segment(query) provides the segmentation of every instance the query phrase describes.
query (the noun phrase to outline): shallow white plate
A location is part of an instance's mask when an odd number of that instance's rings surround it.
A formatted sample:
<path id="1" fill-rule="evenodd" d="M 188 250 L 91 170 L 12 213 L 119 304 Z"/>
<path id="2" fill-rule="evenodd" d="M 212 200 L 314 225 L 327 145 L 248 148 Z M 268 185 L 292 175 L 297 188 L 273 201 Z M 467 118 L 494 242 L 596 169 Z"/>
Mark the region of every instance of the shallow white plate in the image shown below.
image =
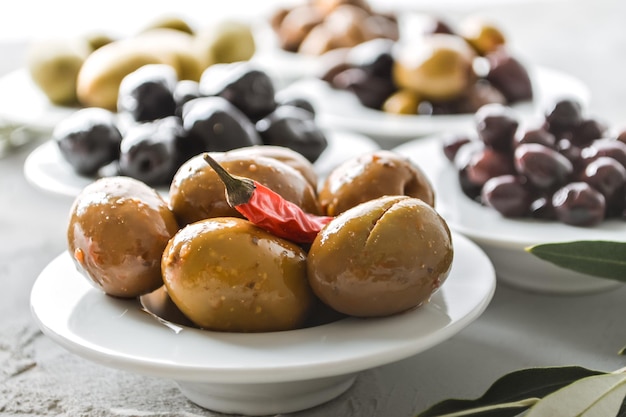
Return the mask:
<path id="1" fill-rule="evenodd" d="M 334 398 L 349 388 L 358 372 L 406 358 L 430 348 L 448 339 L 472 322 L 482 313 L 492 298 L 495 287 L 495 276 L 492 264 L 477 246 L 461 235 L 453 234 L 455 253 L 451 273 L 440 289 L 427 304 L 409 312 L 385 318 L 371 319 L 346 318 L 329 324 L 293 331 L 250 334 L 212 332 L 185 327 L 168 327 L 142 311 L 138 301 L 117 299 L 106 295 L 94 287 L 76 271 L 68 252 L 61 254 L 42 271 L 33 286 L 31 296 L 32 312 L 43 332 L 65 348 L 87 359 L 116 368 L 177 381 L 183 393 L 192 401 L 206 408 L 224 412 L 260 415 L 289 412 L 311 407 Z"/>
<path id="2" fill-rule="evenodd" d="M 332 89 L 328 84 L 318 79 L 308 78 L 294 83 L 278 94 L 285 95 L 293 95 L 308 98 L 317 109 L 319 122 L 324 126 L 329 128 L 354 131 L 371 136 L 384 143 L 392 143 L 440 132 L 465 130 L 473 126 L 473 114 L 445 115 L 426 116 L 422 115 L 394 115 L 362 106 L 351 92 Z M 566 97 L 576 99 L 584 106 L 588 105 L 590 98 L 590 91 L 581 81 L 565 73 L 545 68 L 537 67 L 529 70 L 533 84 L 535 98 L 530 102 L 517 104 L 513 106 L 523 120 L 534 119 L 541 115 L 546 105 L 558 98 Z"/>
<path id="3" fill-rule="evenodd" d="M 606 221 L 597 226 L 588 228 L 571 226 L 557 222 L 549 222 L 531 219 L 508 219 L 501 216 L 497 211 L 474 202 L 463 194 L 459 184 L 457 171 L 444 155 L 440 138 L 433 136 L 415 140 L 396 147 L 394 151 L 407 156 L 422 168 L 431 181 L 436 192 L 436 208 L 452 229 L 465 235 L 480 245 L 490 257 L 495 266 L 498 278 L 516 286 L 531 290 L 556 293 L 581 293 L 613 288 L 622 285 L 617 282 L 588 276 L 557 267 L 526 252 L 524 248 L 534 244 L 580 240 L 605 240 L 622 241 L 626 235 L 626 222 L 619 220 Z"/>
<path id="4" fill-rule="evenodd" d="M 33 150 L 24 162 L 24 174 L 29 183 L 42 190 L 53 194 L 72 198 L 76 197 L 84 187 L 94 181 L 94 179 L 76 174 L 72 168 L 62 156 L 55 142 L 50 140 Z M 327 132 L 328 146 L 314 164 L 315 170 L 320 178 L 325 178 L 332 169 L 348 158 L 379 149 L 377 143 L 363 135 L 347 132 L 335 132 Z M 167 194 L 167 187 L 161 187 L 160 191 Z"/>

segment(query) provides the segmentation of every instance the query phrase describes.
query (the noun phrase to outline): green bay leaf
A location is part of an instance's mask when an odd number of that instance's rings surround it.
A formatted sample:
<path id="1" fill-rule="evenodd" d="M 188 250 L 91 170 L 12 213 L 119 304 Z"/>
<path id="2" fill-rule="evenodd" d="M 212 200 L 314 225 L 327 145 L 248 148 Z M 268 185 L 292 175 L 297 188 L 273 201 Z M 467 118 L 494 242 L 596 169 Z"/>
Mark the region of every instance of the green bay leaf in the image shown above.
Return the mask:
<path id="1" fill-rule="evenodd" d="M 518 415 L 533 404 L 535 398 L 542 398 L 574 382 L 587 377 L 606 373 L 577 366 L 566 366 L 564 367 L 551 367 L 529 368 L 512 372 L 503 376 L 493 383 L 489 389 L 479 398 L 470 400 L 462 399 L 449 399 L 436 404 L 421 413 L 416 417 L 437 417 L 456 414 L 466 416 L 513 417 Z"/>
<path id="2" fill-rule="evenodd" d="M 626 374 L 609 374 L 586 377 L 550 394 L 534 405 L 524 417 L 615 417 L 620 409 L 626 395 Z"/>
<path id="3" fill-rule="evenodd" d="M 540 244 L 525 248 L 529 252 L 539 258 L 563 268 L 597 277 L 626 282 L 626 242 L 619 242 L 596 240 L 578 241 Z"/>

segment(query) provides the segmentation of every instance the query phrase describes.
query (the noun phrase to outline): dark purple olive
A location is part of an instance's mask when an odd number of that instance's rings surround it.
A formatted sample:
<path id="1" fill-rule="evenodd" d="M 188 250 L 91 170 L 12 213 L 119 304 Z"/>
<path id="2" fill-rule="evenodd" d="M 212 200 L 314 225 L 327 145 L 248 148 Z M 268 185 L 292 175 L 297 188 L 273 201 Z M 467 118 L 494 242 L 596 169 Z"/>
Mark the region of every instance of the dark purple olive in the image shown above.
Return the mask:
<path id="1" fill-rule="evenodd" d="M 533 87 L 528 72 L 522 63 L 508 53 L 505 48 L 501 48 L 486 55 L 489 65 L 489 70 L 485 78 L 496 88 L 503 94 L 509 104 L 529 100 L 533 98 Z"/>
<path id="2" fill-rule="evenodd" d="M 258 145 L 263 143 L 253 124 L 238 108 L 222 97 L 216 96 L 214 97 L 203 97 L 192 100 L 185 104 L 183 108 L 183 125 L 190 137 L 203 143 L 204 151 L 211 151 L 220 152 L 247 146 Z"/>
<path id="3" fill-rule="evenodd" d="M 534 143 L 543 145 L 555 150 L 557 142 L 555 136 L 551 133 L 542 127 L 538 128 L 532 128 L 524 130 L 519 130 L 515 137 L 515 142 L 516 146 L 521 144 L 528 143 Z"/>
<path id="4" fill-rule="evenodd" d="M 173 92 L 173 96 L 176 106 L 175 114 L 179 117 L 182 117 L 182 111 L 184 104 L 193 99 L 201 97 L 199 89 L 199 84 L 197 81 L 189 80 L 182 80 L 177 83 Z"/>
<path id="5" fill-rule="evenodd" d="M 603 221 L 605 213 L 605 200 L 603 195 L 588 184 L 583 182 L 574 182 L 566 185 L 556 191 L 552 197 L 552 204 L 554 207 L 557 219 L 566 224 L 578 226 L 593 226 Z"/>
<path id="6" fill-rule="evenodd" d="M 167 185 L 171 180 L 175 172 L 182 163 L 178 150 L 178 143 L 185 134 L 178 117 L 172 116 L 165 118 L 134 125 L 126 132 L 120 146 L 119 171 L 121 175 L 132 177 L 151 185 Z"/>
<path id="7" fill-rule="evenodd" d="M 443 150 L 444 154 L 449 161 L 453 162 L 455 159 L 458 152 L 461 147 L 471 142 L 476 139 L 469 133 L 452 133 L 446 135 L 442 138 L 443 146 Z"/>
<path id="8" fill-rule="evenodd" d="M 380 77 L 388 79 L 392 79 L 392 72 L 394 61 L 392 53 L 395 44 L 394 40 L 379 38 L 368 41 L 362 43 L 349 49 L 345 58 L 346 62 L 353 68 L 358 68 L 364 71 L 368 74 L 375 77 Z"/>
<path id="9" fill-rule="evenodd" d="M 353 92 L 362 105 L 369 108 L 380 110 L 383 104 L 390 95 L 397 90 L 391 78 L 376 77 L 359 68 L 351 68 L 341 72 L 334 77 L 333 84 L 336 88 Z"/>
<path id="10" fill-rule="evenodd" d="M 129 113 L 135 121 L 149 121 L 173 115 L 175 114 L 176 106 L 173 95 L 174 90 L 178 80 L 177 75 L 173 67 L 163 64 L 152 64 L 143 66 L 125 76 L 120 83 L 117 105 L 118 113 Z"/>
<path id="11" fill-rule="evenodd" d="M 481 186 L 491 178 L 503 175 L 510 175 L 514 174 L 514 169 L 513 164 L 509 155 L 496 151 L 491 148 L 485 147 L 483 150 L 475 152 L 469 159 L 468 163 L 464 168 L 466 172 L 467 178 L 470 183 Z"/>
<path id="12" fill-rule="evenodd" d="M 482 106 L 475 114 L 475 120 L 476 130 L 480 139 L 489 147 L 501 151 L 506 151 L 510 150 L 513 144 L 513 140 L 519 124 L 516 115 L 510 107 L 495 103 Z"/>
<path id="13" fill-rule="evenodd" d="M 514 158 L 515 167 L 518 173 L 527 177 L 530 183 L 540 189 L 548 189 L 560 186 L 564 184 L 573 172 L 573 166 L 568 159 L 556 151 L 540 144 L 529 143 L 520 145 L 515 149 Z"/>
<path id="14" fill-rule="evenodd" d="M 80 109 L 57 124 L 52 134 L 52 138 L 56 143 L 63 157 L 79 175 L 92 176 L 102 167 L 117 159 L 119 155 L 119 148 L 122 136 L 116 124 L 116 119 L 113 113 L 105 109 L 92 107 Z"/>
<path id="15" fill-rule="evenodd" d="M 482 187 L 481 198 L 486 205 L 493 208 L 505 217 L 523 217 L 528 215 L 531 201 L 531 194 L 526 186 L 524 177 L 512 175 L 504 175 L 489 179 Z"/>
<path id="16" fill-rule="evenodd" d="M 289 148 L 301 154 L 311 162 L 315 162 L 328 145 L 326 136 L 315 121 L 311 113 L 303 109 L 292 106 L 279 106 L 276 110 L 256 123 L 256 128 L 260 135 L 264 144 L 269 145 L 280 146 Z"/>
<path id="17" fill-rule="evenodd" d="M 626 143 L 610 138 L 604 138 L 593 141 L 589 146 L 585 147 L 581 150 L 581 157 L 588 162 L 602 156 L 607 156 L 613 158 L 625 167 L 626 167 Z"/>
<path id="18" fill-rule="evenodd" d="M 574 144 L 581 147 L 589 145 L 595 140 L 605 137 L 608 129 L 605 123 L 596 119 L 589 118 L 582 120 L 580 124 L 573 129 L 571 141 Z"/>
<path id="19" fill-rule="evenodd" d="M 580 180 L 585 182 L 604 195 L 606 203 L 608 215 L 613 216 L 622 212 L 624 199 L 626 191 L 626 168 L 614 159 L 609 157 L 599 157 L 587 165 L 581 175 Z"/>
<path id="20" fill-rule="evenodd" d="M 624 129 L 623 129 L 617 133 L 616 138 L 617 140 L 626 144 L 626 128 Z"/>
<path id="21" fill-rule="evenodd" d="M 571 140 L 563 138 L 565 139 L 561 139 L 557 142 L 556 149 L 557 151 L 564 156 L 571 162 L 573 166 L 575 171 L 579 171 L 583 167 L 585 163 L 583 160 L 581 153 L 582 153 L 582 149 L 571 142 Z"/>
<path id="22" fill-rule="evenodd" d="M 240 110 L 252 121 L 256 121 L 270 113 L 276 108 L 275 93 L 273 82 L 268 74 L 248 62 L 236 62 L 225 64 L 217 64 L 208 67 L 201 76 L 199 89 L 202 96 L 219 96 L 227 100 Z"/>
<path id="23" fill-rule="evenodd" d="M 582 106 L 578 101 L 573 99 L 561 99 L 554 102 L 551 107 L 546 110 L 545 118 L 551 132 L 559 137 L 559 133 L 565 130 L 571 130 L 577 127 L 583 121 Z"/>
<path id="24" fill-rule="evenodd" d="M 541 196 L 532 201 L 529 208 L 530 216 L 537 219 L 546 220 L 556 220 L 556 213 L 553 205 L 551 197 Z"/>

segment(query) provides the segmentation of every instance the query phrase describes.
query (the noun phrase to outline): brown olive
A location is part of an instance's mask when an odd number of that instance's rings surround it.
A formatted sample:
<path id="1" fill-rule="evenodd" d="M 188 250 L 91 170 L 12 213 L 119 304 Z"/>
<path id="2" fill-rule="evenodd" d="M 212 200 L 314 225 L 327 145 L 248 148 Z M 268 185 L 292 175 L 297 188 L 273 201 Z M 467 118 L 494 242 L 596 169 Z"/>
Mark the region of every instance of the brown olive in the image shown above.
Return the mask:
<path id="1" fill-rule="evenodd" d="M 170 206 L 182 226 L 183 225 L 208 218 L 228 216 L 233 217 L 242 217 L 239 213 L 228 205 L 225 195 L 225 187 L 215 172 L 203 159 L 203 153 L 190 159 L 182 165 L 173 178 L 170 188 Z M 315 190 L 307 180 L 296 170 L 287 164 L 276 159 L 260 156 L 249 156 L 226 153 L 211 153 L 211 155 L 231 174 L 249 178 L 257 181 L 271 189 L 286 199 L 300 206 L 304 211 L 316 214 L 321 213 Z"/>
<path id="2" fill-rule="evenodd" d="M 423 38 L 419 41 L 400 43 L 398 48 L 393 70 L 393 78 L 398 87 L 410 89 L 421 95 L 425 98 L 437 101 L 456 98 L 466 91 L 476 77 L 472 67 L 476 54 L 464 40 L 457 36 L 445 34 L 434 34 Z"/>
<path id="3" fill-rule="evenodd" d="M 425 303 L 442 284 L 450 272 L 453 256 L 453 248 L 449 227 L 434 209 L 419 199 L 402 196 L 388 196 L 363 203 L 337 216 L 321 231 L 310 248 L 307 264 L 309 282 L 315 294 L 325 303 L 341 313 L 362 317 L 385 316 L 405 311 Z"/>
<path id="4" fill-rule="evenodd" d="M 163 253 L 162 262 L 163 280 L 168 293 L 178 308 L 195 324 L 201 328 L 219 331 L 244 332 L 259 332 L 289 330 L 301 327 L 315 302 L 306 277 L 306 254 L 298 245 L 274 236 L 245 220 L 237 218 L 215 218 L 193 223 L 180 230 L 171 240 Z"/>
<path id="5" fill-rule="evenodd" d="M 403 89 L 395 92 L 386 99 L 382 106 L 382 110 L 386 113 L 412 115 L 417 114 L 417 110 L 419 103 L 419 96 L 413 91 L 407 89 Z"/>
<path id="6" fill-rule="evenodd" d="M 153 291 L 162 285 L 160 265 L 161 255 L 169 240 L 178 230 L 178 225 L 174 216 L 163 199 L 157 192 L 140 181 L 127 177 L 107 177 L 96 181 L 88 186 L 81 192 L 72 205 L 67 233 L 68 247 L 78 270 L 100 289 L 112 296 L 131 298 Z"/>
<path id="7" fill-rule="evenodd" d="M 346 161 L 333 170 L 324 182 L 319 193 L 319 200 L 326 215 L 332 216 L 337 215 L 360 203 L 387 195 L 404 195 L 421 199 L 428 205 L 434 206 L 435 195 L 432 185 L 421 169 L 406 158 L 391 151 L 379 150 L 352 158 Z"/>

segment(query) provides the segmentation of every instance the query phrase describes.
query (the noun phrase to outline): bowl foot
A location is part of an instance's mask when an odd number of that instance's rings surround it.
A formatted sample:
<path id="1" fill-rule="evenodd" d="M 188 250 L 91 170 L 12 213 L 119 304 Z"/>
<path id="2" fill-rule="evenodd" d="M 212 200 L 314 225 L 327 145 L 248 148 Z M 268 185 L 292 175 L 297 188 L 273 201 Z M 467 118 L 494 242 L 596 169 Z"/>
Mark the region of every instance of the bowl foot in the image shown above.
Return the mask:
<path id="1" fill-rule="evenodd" d="M 241 384 L 217 384 L 182 381 L 177 381 L 180 390 L 190 401 L 204 408 L 219 412 L 252 416 L 258 416 L 299 411 L 316 406 L 331 400 L 343 393 L 351 387 L 357 375 L 351 374 L 310 380 L 275 383 Z"/>

